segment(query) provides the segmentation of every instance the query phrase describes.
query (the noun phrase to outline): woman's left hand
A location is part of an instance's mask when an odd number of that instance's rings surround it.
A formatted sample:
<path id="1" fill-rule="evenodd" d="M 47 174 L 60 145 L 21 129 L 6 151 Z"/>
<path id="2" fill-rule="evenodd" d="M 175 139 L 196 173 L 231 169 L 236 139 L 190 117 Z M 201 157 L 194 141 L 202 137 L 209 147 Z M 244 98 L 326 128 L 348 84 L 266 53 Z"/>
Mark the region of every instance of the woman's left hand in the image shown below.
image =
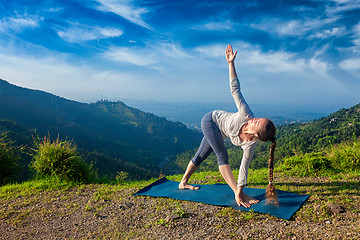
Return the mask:
<path id="1" fill-rule="evenodd" d="M 234 53 L 231 45 L 228 45 L 225 52 L 226 58 L 226 59 L 228 62 L 229 63 L 233 62 L 235 60 L 237 53 L 237 51 L 234 52 L 236 53 Z"/>

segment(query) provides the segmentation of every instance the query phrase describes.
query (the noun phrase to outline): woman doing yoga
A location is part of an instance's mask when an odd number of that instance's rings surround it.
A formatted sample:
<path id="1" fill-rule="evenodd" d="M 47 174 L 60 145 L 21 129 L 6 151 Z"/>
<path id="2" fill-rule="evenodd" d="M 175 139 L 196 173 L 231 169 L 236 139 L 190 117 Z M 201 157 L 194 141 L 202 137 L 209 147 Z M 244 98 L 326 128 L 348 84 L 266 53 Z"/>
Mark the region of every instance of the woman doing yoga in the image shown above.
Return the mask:
<path id="1" fill-rule="evenodd" d="M 238 110 L 236 113 L 232 113 L 219 110 L 215 110 L 205 115 L 201 122 L 201 126 L 204 136 L 197 152 L 194 157 L 189 163 L 182 179 L 179 185 L 179 189 L 185 189 L 196 190 L 200 188 L 188 184 L 189 179 L 203 161 L 214 151 L 217 157 L 220 172 L 226 182 L 234 192 L 236 201 L 239 206 L 243 206 L 247 208 L 260 201 L 245 194 L 243 190 L 247 183 L 248 169 L 254 154 L 255 148 L 259 140 L 264 142 L 271 141 L 269 163 L 269 184 L 266 192 L 266 196 L 269 201 L 276 204 L 277 202 L 276 190 L 272 184 L 273 176 L 273 165 L 274 153 L 276 145 L 275 136 L 275 126 L 271 120 L 264 118 L 255 118 L 248 105 L 241 94 L 239 81 L 236 73 L 234 61 L 238 51 L 233 52 L 231 45 L 228 45 L 225 52 L 226 57 L 229 67 L 230 89 Z M 228 154 L 224 142 L 225 138 L 230 138 L 231 143 L 243 149 L 243 155 L 239 171 L 237 184 L 230 167 L 228 159 Z"/>

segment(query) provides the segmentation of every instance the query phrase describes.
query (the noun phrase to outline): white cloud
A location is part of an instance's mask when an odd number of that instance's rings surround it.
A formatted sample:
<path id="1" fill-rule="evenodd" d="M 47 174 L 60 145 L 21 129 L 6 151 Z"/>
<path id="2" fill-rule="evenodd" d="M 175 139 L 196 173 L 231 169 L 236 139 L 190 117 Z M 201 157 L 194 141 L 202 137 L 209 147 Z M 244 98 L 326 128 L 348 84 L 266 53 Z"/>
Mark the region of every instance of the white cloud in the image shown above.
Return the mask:
<path id="1" fill-rule="evenodd" d="M 357 50 L 356 48 L 355 51 L 360 52 L 360 23 L 358 23 L 358 24 L 354 26 L 352 30 L 354 39 L 353 42 L 356 46 Z"/>
<path id="2" fill-rule="evenodd" d="M 233 21 L 227 20 L 224 22 L 225 21 L 217 22 L 209 22 L 205 24 L 193 26 L 192 29 L 199 30 L 219 31 L 221 31 L 232 30 L 234 25 Z"/>
<path id="3" fill-rule="evenodd" d="M 282 52 L 274 52 L 264 53 L 258 50 L 254 50 L 247 53 L 246 62 L 255 66 L 260 66 L 264 71 L 273 72 L 297 72 L 302 71 L 303 66 L 305 61 L 302 59 L 296 59 L 295 55 L 290 53 Z"/>
<path id="4" fill-rule="evenodd" d="M 332 68 L 332 64 L 320 60 L 315 57 L 314 57 L 310 59 L 309 58 L 308 66 L 309 64 L 309 69 L 317 74 L 318 76 L 323 77 L 329 77 L 328 72 L 329 69 Z"/>
<path id="5" fill-rule="evenodd" d="M 70 23 L 71 26 L 67 29 L 63 30 L 57 30 L 58 35 L 64 40 L 72 43 L 76 43 L 89 41 L 94 40 L 107 38 L 118 37 L 122 35 L 123 33 L 120 29 L 114 28 L 104 27 L 104 28 L 97 26 L 92 26 L 76 23 Z"/>
<path id="6" fill-rule="evenodd" d="M 189 59 L 192 57 L 182 49 L 174 44 L 166 43 L 159 43 L 155 44 L 150 44 L 147 46 L 142 48 L 138 47 L 113 47 L 109 49 L 109 50 L 102 54 L 102 57 L 111 61 L 120 62 L 138 66 L 145 67 L 159 71 L 160 73 L 164 73 L 168 67 L 182 67 L 179 65 L 189 65 L 183 62 L 184 59 Z"/>
<path id="7" fill-rule="evenodd" d="M 320 39 L 324 39 L 336 36 L 341 36 L 345 34 L 346 33 L 346 29 L 343 25 L 343 27 L 336 27 L 328 29 L 318 31 L 315 33 L 309 36 L 309 39 L 317 38 Z"/>
<path id="8" fill-rule="evenodd" d="M 302 23 L 298 20 L 283 21 L 279 19 L 274 19 L 270 20 L 265 20 L 259 23 L 252 23 L 250 26 L 255 29 L 259 29 L 265 31 L 276 34 L 280 36 L 300 36 L 304 35 L 307 31 L 309 31 L 310 27 L 303 23 Z"/>
<path id="9" fill-rule="evenodd" d="M 360 58 L 357 58 L 353 59 L 348 59 L 343 61 L 339 63 L 339 67 L 343 68 L 341 69 L 350 70 L 356 70 L 356 69 L 360 70 Z"/>
<path id="10" fill-rule="evenodd" d="M 281 18 L 265 19 L 258 23 L 252 23 L 250 26 L 256 29 L 259 29 L 270 33 L 279 35 L 280 37 L 289 36 L 301 37 L 303 36 L 311 40 L 315 38 L 324 39 L 336 36 L 341 36 L 347 33 L 346 27 L 340 24 L 339 20 L 344 17 L 344 12 L 356 9 L 360 9 L 360 1 L 342 0 L 332 0 L 336 4 L 328 3 L 324 4 L 325 9 L 322 14 L 315 17 L 308 17 L 305 13 L 303 18 L 299 18 L 287 20 L 279 19 Z M 293 11 L 312 11 L 315 9 L 307 8 L 305 9 L 301 8 L 297 8 Z"/>
<path id="11" fill-rule="evenodd" d="M 39 22 L 43 20 L 43 18 L 37 15 L 29 16 L 26 14 L 24 15 L 19 15 L 15 17 L 11 17 L 3 18 L 0 22 L 0 31 L 6 32 L 11 31 L 19 32 L 20 31 L 27 28 L 35 28 L 39 27 Z"/>
<path id="12" fill-rule="evenodd" d="M 357 9 L 357 10 L 360 9 L 360 2 L 357 0 L 331 0 L 337 4 L 335 5 L 331 4 L 327 5 L 326 9 L 326 13 L 328 16 L 332 16 L 341 15 L 346 11 L 349 11 Z"/>
<path id="13" fill-rule="evenodd" d="M 225 48 L 223 45 L 217 44 L 212 44 L 214 45 L 200 46 L 195 48 L 194 50 L 202 55 L 204 55 L 207 57 L 216 58 L 223 57 L 225 52 Z"/>
<path id="14" fill-rule="evenodd" d="M 103 54 L 103 57 L 107 58 L 113 61 L 127 63 L 144 67 L 151 66 L 157 63 L 157 60 L 154 59 L 151 52 L 147 51 L 144 49 L 140 49 L 125 47 L 113 47 Z"/>
<path id="15" fill-rule="evenodd" d="M 260 23 L 254 24 L 256 23 L 251 24 L 251 27 L 272 33 L 276 34 L 282 37 L 287 36 L 293 36 L 298 37 L 310 35 L 309 36 L 310 39 L 315 38 L 326 38 L 342 34 L 345 30 L 345 27 L 328 27 L 338 19 L 338 17 L 320 19 L 322 18 L 308 18 L 292 20 L 284 21 L 280 19 L 265 20 Z"/>
<path id="16" fill-rule="evenodd" d="M 129 21 L 146 28 L 151 29 L 149 25 L 142 19 L 142 15 L 148 12 L 149 11 L 145 8 L 139 8 L 131 4 L 134 2 L 130 0 L 94 0 L 101 5 L 97 7 L 98 10 L 106 12 L 112 12 L 128 20 Z"/>
<path id="17" fill-rule="evenodd" d="M 330 63 L 321 59 L 321 58 L 328 49 L 329 45 L 325 45 L 320 49 L 316 51 L 312 57 L 307 60 L 307 64 L 304 67 L 304 71 L 315 73 L 315 78 L 313 79 L 316 79 L 316 77 L 321 77 L 316 80 L 322 82 L 322 79 L 329 79 L 331 78 L 328 73 L 328 72 L 334 68 L 333 64 Z"/>
<path id="18" fill-rule="evenodd" d="M 300 36 L 302 35 L 311 29 L 311 28 L 312 27 L 307 24 L 305 24 L 297 20 L 294 20 L 285 22 L 277 24 L 276 23 L 274 30 L 281 36 Z"/>

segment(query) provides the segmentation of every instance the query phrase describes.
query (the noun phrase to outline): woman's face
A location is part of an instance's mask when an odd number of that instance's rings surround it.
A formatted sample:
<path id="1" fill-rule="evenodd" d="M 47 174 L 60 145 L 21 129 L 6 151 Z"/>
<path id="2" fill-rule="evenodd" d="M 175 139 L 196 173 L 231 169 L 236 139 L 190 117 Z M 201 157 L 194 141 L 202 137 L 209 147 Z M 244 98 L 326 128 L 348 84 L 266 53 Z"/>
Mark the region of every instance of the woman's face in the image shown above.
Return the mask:
<path id="1" fill-rule="evenodd" d="M 248 129 L 250 129 L 256 133 L 260 131 L 260 130 L 265 128 L 266 125 L 268 120 L 264 118 L 254 118 L 248 121 Z"/>

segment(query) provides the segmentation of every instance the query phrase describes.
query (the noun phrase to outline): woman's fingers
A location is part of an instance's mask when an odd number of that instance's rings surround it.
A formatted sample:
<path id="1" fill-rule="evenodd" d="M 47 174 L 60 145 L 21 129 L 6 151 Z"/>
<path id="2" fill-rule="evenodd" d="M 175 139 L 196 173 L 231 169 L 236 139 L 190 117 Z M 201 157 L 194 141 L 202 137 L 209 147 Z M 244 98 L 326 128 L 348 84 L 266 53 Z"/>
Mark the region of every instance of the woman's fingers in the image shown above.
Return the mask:
<path id="1" fill-rule="evenodd" d="M 236 199 L 238 205 L 241 206 L 245 206 L 243 207 L 247 208 L 251 207 L 251 204 L 242 200 L 238 199 L 240 200 Z"/>
<path id="2" fill-rule="evenodd" d="M 232 51 L 232 46 L 230 45 L 227 46 L 227 51 L 232 52 L 233 50 Z"/>
<path id="3" fill-rule="evenodd" d="M 245 202 L 240 202 L 240 205 L 238 206 L 242 206 L 241 205 L 245 207 L 246 208 L 252 207 L 251 206 L 249 203 Z"/>

